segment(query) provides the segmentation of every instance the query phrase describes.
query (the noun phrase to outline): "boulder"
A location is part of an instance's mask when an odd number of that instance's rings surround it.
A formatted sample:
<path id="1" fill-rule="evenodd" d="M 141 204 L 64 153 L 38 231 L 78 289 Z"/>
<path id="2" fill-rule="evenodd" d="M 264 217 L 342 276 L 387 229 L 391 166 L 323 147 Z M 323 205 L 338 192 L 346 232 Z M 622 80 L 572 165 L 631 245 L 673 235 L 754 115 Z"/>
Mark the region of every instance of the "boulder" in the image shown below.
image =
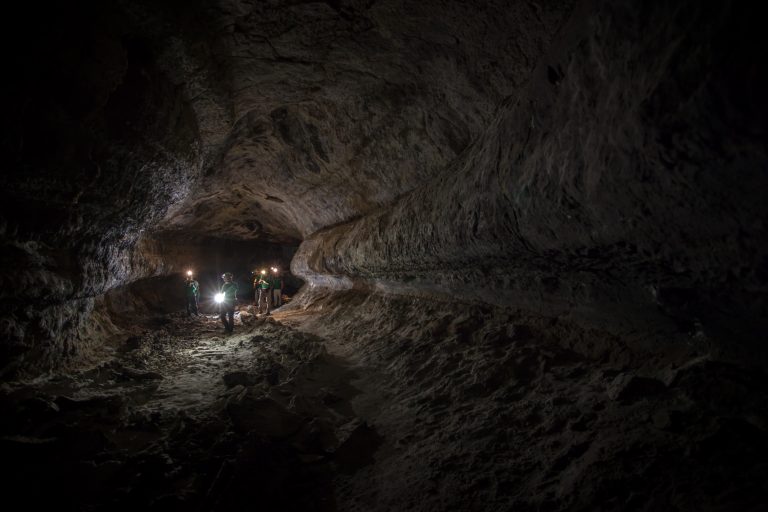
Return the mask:
<path id="1" fill-rule="evenodd" d="M 286 438 L 296 433 L 302 425 L 302 418 L 291 412 L 275 401 L 266 397 L 255 397 L 250 394 L 240 397 L 236 397 L 229 401 L 226 408 L 227 413 L 237 431 L 243 433 L 252 433 L 271 438 Z"/>
<path id="2" fill-rule="evenodd" d="M 376 430 L 365 422 L 358 419 L 356 419 L 337 430 L 336 435 L 340 443 L 334 454 L 334 460 L 341 471 L 347 473 L 351 473 L 361 468 L 374 462 L 374 454 L 377 449 L 383 440 Z"/>
<path id="3" fill-rule="evenodd" d="M 625 403 L 631 403 L 641 399 L 655 396 L 663 392 L 667 389 L 663 382 L 656 379 L 626 374 L 621 374 L 614 379 L 609 387 L 608 392 L 609 397 L 614 400 Z"/>
<path id="4" fill-rule="evenodd" d="M 225 385 L 230 388 L 240 385 L 241 386 L 253 386 L 263 381 L 265 379 L 260 375 L 255 373 L 244 371 L 236 371 L 225 374 L 223 378 Z"/>

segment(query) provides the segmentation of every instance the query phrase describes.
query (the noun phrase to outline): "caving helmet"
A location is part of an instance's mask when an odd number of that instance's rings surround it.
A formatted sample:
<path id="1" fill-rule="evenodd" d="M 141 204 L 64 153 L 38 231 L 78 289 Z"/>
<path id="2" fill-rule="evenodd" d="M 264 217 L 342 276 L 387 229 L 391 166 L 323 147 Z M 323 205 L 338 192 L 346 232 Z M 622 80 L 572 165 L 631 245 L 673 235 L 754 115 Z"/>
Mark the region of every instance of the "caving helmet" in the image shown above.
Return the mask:
<path id="1" fill-rule="evenodd" d="M 226 272 L 220 276 L 224 279 L 228 278 L 232 279 L 233 278 L 233 274 L 230 272 Z"/>

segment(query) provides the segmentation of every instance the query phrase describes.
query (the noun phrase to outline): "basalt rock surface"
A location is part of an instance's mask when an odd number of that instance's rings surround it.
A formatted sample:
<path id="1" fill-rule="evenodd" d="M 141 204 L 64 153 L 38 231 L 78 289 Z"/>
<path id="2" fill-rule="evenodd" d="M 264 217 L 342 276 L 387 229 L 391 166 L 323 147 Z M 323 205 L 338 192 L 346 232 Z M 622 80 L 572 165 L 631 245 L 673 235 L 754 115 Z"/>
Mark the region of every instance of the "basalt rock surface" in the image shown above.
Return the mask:
<path id="1" fill-rule="evenodd" d="M 81 504 L 106 507 L 120 501 L 121 463 L 136 474 L 137 506 L 235 508 L 255 498 L 250 482 L 256 474 L 271 506 L 283 490 L 299 496 L 286 510 L 454 510 L 758 510 L 764 502 L 767 418 L 765 333 L 768 328 L 768 146 L 767 56 L 761 21 L 744 3 L 560 0 L 555 2 L 423 0 L 85 1 L 21 7 L 4 17 L 15 25 L 1 32 L 12 78 L 3 82 L 5 113 L 0 150 L 0 366 L 4 445 L 18 462 L 33 454 L 29 475 L 65 451 L 64 464 L 45 474 L 48 483 L 75 468 L 104 495 L 92 496 L 81 486 L 71 495 Z M 260 332 L 243 346 L 218 339 L 215 315 L 198 331 L 181 316 L 183 271 L 194 268 L 209 300 L 223 271 L 233 271 L 248 302 L 252 268 L 291 261 L 292 274 L 307 281 L 301 293 L 280 312 L 290 332 L 242 307 L 237 326 Z M 193 409 L 200 388 L 217 389 L 213 431 L 203 422 L 186 431 L 184 418 L 135 418 L 158 444 L 152 454 L 135 452 L 118 431 L 131 425 L 128 402 L 150 400 L 171 417 Z M 44 390 L 64 373 L 118 390 L 89 403 Z M 163 475 L 176 478 L 177 496 L 164 487 Z M 174 431 L 190 436 L 173 444 Z"/>
<path id="2" fill-rule="evenodd" d="M 638 8 L 599 2 L 581 5 L 537 66 L 524 90 L 503 103 L 481 136 L 442 174 L 391 204 L 352 222 L 325 229 L 306 239 L 293 262 L 294 271 L 320 287 L 367 289 L 421 295 L 437 294 L 605 321 L 633 329 L 670 323 L 719 338 L 731 345 L 747 344 L 742 356 L 758 349 L 765 356 L 759 337 L 766 329 L 767 204 L 754 190 L 765 189 L 767 156 L 765 116 L 767 103 L 756 87 L 768 78 L 754 67 L 759 29 L 749 21 L 749 13 L 736 7 L 711 9 L 696 5 Z"/>
<path id="3" fill-rule="evenodd" d="M 12 101 L 1 145 L 8 170 L 2 174 L 3 299 L 10 307 L 3 320 L 3 365 L 26 360 L 26 367 L 43 358 L 47 367 L 95 338 L 89 330 L 96 299 L 108 290 L 142 278 L 179 271 L 167 254 L 155 259 L 155 240 L 200 238 L 254 240 L 292 246 L 318 229 L 354 218 L 383 205 L 439 174 L 484 128 L 501 99 L 517 91 L 567 15 L 573 3 L 484 2 L 477 17 L 477 6 L 452 1 L 388 2 L 193 2 L 186 6 L 170 2 L 79 2 L 36 10 L 23 6 L 7 17 L 16 21 L 15 30 L 4 31 L 5 48 L 16 47 L 17 38 L 32 42 L 11 57 L 18 77 L 7 85 Z"/>
<path id="4" fill-rule="evenodd" d="M 764 478 L 768 453 L 768 395 L 761 388 L 768 377 L 762 367 L 746 368 L 737 362 L 717 360 L 706 344 L 698 343 L 684 332 L 666 333 L 662 344 L 657 333 L 637 332 L 632 336 L 618 336 L 599 328 L 517 309 L 456 301 L 445 302 L 348 290 L 313 294 L 311 303 L 294 317 L 303 317 L 300 328 L 320 335 L 336 356 L 350 361 L 351 383 L 358 391 L 349 403 L 382 440 L 371 462 L 351 475 L 339 474 L 334 481 L 340 510 L 491 510 L 614 511 L 637 510 L 757 510 L 765 503 Z"/>
<path id="5" fill-rule="evenodd" d="M 517 90 L 563 20 L 573 2 L 565 1 L 536 5 L 523 2 L 483 2 L 483 16 L 475 16 L 477 5 L 454 2 L 347 2 L 223 3 L 205 12 L 217 52 L 215 56 L 225 69 L 233 121 L 219 154 L 220 162 L 206 174 L 204 193 L 193 196 L 188 207 L 172 217 L 171 224 L 198 227 L 202 219 L 224 230 L 233 230 L 232 217 L 252 219 L 257 228 L 272 234 L 299 238 L 380 207 L 440 173 L 485 127 L 500 100 Z"/>

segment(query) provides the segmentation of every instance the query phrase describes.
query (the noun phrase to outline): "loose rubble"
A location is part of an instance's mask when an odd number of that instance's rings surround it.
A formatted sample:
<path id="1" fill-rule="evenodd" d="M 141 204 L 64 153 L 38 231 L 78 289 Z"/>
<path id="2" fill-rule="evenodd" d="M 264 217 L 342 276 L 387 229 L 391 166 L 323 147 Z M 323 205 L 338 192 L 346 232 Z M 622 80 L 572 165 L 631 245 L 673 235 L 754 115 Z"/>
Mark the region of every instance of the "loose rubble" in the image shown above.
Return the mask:
<path id="1" fill-rule="evenodd" d="M 331 510 L 332 496 L 328 482 L 336 464 L 348 468 L 356 463 L 358 419 L 354 415 L 336 381 L 345 373 L 337 370 L 319 339 L 287 327 L 270 318 L 240 315 L 235 335 L 224 335 L 215 316 L 189 320 L 176 314 L 164 326 L 125 341 L 117 358 L 90 370 L 63 375 L 35 385 L 5 384 L 0 399 L 3 413 L 0 439 L 8 467 L 16 468 L 9 485 L 15 496 L 31 504 L 41 504 L 53 493 L 60 501 L 80 510 L 225 510 L 258 504 L 292 510 Z M 44 496 L 34 491 L 45 487 Z"/>

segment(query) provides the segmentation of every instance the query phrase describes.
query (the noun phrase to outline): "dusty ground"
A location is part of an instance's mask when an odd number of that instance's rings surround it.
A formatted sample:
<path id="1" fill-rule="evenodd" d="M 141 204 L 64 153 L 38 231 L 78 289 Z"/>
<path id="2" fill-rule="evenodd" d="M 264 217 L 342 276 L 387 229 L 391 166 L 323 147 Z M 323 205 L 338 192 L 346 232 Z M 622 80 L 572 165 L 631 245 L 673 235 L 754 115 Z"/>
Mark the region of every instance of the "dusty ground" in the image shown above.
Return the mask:
<path id="1" fill-rule="evenodd" d="M 680 333 L 660 345 L 656 334 L 626 338 L 508 309 L 351 293 L 307 297 L 267 318 L 239 315 L 235 333 L 227 336 L 215 316 L 188 319 L 180 315 L 164 316 L 117 346 L 112 358 L 100 366 L 33 383 L 5 383 L 2 388 L 2 446 L 6 467 L 14 470 L 7 489 L 34 505 L 54 497 L 67 510 L 238 510 L 255 507 L 265 510 L 425 511 L 464 510 L 758 510 L 765 503 L 768 409 L 763 370 L 713 358 L 700 336 Z"/>
<path id="2" fill-rule="evenodd" d="M 122 343 L 112 359 L 96 367 L 33 383 L 5 383 L 2 389 L 2 444 L 6 467 L 15 470 L 8 487 L 27 503 L 40 504 L 54 496 L 64 508 L 83 510 L 129 509 L 230 510 L 254 504 L 286 510 L 333 510 L 335 506 L 329 480 L 336 468 L 353 469 L 368 462 L 370 454 L 359 448 L 371 436 L 349 406 L 348 397 L 353 394 L 343 362 L 326 353 L 323 343 L 314 337 L 284 326 L 274 320 L 239 314 L 234 335 L 225 335 L 215 315 L 189 319 L 179 314 L 156 320 L 154 326 Z"/>
<path id="3" fill-rule="evenodd" d="M 311 297 L 303 310 L 284 314 L 283 321 L 290 324 L 295 314 L 297 327 L 325 338 L 329 351 L 350 362 L 358 378 L 352 382 L 360 391 L 350 403 L 383 440 L 373 463 L 336 479 L 336 494 L 342 510 L 563 510 L 760 510 L 768 501 L 764 486 L 768 456 L 768 396 L 762 390 L 767 377 L 763 369 L 740 362 L 719 359 L 711 352 L 711 342 L 699 332 L 634 332 L 612 333 L 511 309 L 346 292 Z"/>

